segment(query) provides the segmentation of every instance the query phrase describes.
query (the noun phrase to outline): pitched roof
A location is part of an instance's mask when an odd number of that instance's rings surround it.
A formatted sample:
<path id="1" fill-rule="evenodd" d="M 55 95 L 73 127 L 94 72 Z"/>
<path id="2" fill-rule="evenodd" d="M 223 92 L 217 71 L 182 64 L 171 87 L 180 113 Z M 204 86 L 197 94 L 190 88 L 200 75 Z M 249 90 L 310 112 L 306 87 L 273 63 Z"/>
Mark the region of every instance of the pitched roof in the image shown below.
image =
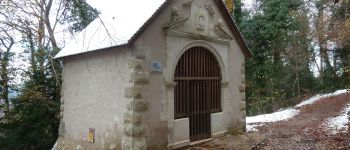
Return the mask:
<path id="1" fill-rule="evenodd" d="M 110 0 L 88 0 L 88 4 L 95 4 L 94 7 L 101 8 L 111 8 L 107 9 L 99 10 L 101 13 L 99 17 L 90 24 L 87 28 L 82 31 L 64 48 L 54 57 L 57 58 L 61 58 L 74 55 L 115 47 L 128 46 L 133 44 L 136 40 L 150 25 L 173 0 L 152 0 L 151 5 L 150 5 L 150 0 L 146 0 L 138 1 L 136 6 L 134 1 L 121 1 L 123 5 L 109 5 Z M 251 54 L 242 36 L 227 10 L 222 0 L 214 0 L 219 8 L 222 15 L 229 26 L 231 31 L 236 39 L 246 57 L 251 57 Z M 134 10 L 141 11 L 135 14 Z"/>

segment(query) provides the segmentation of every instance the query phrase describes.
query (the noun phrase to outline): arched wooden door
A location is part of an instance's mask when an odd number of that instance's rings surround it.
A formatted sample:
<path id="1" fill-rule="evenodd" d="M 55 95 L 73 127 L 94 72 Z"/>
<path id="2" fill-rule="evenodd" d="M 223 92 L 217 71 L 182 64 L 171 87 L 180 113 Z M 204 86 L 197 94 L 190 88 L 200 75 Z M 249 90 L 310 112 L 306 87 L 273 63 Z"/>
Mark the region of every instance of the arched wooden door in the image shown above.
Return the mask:
<path id="1" fill-rule="evenodd" d="M 220 112 L 221 110 L 221 76 L 219 64 L 215 56 L 209 51 L 205 48 L 201 47 L 193 47 L 188 50 L 183 54 L 178 63 L 176 68 L 175 75 L 174 79 L 177 84 L 175 88 L 175 119 L 185 118 L 189 118 L 190 126 L 190 140 L 195 141 L 203 139 L 210 138 L 211 134 L 211 113 Z"/>

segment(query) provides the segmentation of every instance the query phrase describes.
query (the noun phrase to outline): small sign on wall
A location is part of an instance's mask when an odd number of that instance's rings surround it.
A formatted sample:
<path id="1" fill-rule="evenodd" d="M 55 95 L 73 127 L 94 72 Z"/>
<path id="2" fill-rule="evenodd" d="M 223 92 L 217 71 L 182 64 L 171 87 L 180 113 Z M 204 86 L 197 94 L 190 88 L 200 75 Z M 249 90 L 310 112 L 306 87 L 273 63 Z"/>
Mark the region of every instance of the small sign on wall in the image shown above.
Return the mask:
<path id="1" fill-rule="evenodd" d="M 150 67 L 152 72 L 162 72 L 163 70 L 163 64 L 159 61 L 154 60 L 152 61 L 151 62 Z"/>
<path id="2" fill-rule="evenodd" d="M 87 137 L 87 141 L 90 143 L 94 143 L 95 139 L 94 140 L 95 136 L 95 129 L 93 128 L 89 128 L 88 136 Z"/>

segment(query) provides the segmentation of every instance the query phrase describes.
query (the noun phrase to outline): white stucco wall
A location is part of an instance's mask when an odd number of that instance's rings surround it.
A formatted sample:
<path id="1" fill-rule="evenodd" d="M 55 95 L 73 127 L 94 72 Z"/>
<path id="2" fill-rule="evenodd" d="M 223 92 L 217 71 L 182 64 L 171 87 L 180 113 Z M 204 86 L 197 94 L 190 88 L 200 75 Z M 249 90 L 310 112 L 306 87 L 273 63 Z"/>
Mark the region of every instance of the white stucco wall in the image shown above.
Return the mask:
<path id="1" fill-rule="evenodd" d="M 85 148 L 98 149 L 120 149 L 123 133 L 123 115 L 126 110 L 126 100 L 124 93 L 124 88 L 129 86 L 128 82 L 130 74 L 128 67 L 128 57 L 142 58 L 145 71 L 150 73 L 149 84 L 142 86 L 142 99 L 147 100 L 148 110 L 143 113 L 143 122 L 147 129 L 146 137 L 148 149 L 164 149 L 168 146 L 174 148 L 189 145 L 189 118 L 174 120 L 174 98 L 173 77 L 177 62 L 183 53 L 190 48 L 196 46 L 203 46 L 212 52 L 217 58 L 220 64 L 224 84 L 221 88 L 222 94 L 221 100 L 222 112 L 211 114 L 212 137 L 216 137 L 227 133 L 230 129 L 238 126 L 245 113 L 241 111 L 240 106 L 243 97 L 240 91 L 240 86 L 244 80 L 241 69 L 244 62 L 244 55 L 235 39 L 228 39 L 216 33 L 213 28 L 223 19 L 212 0 L 194 0 L 190 9 L 185 4 L 186 0 L 176 0 L 171 3 L 145 31 L 130 49 L 113 49 L 64 58 L 64 83 L 63 88 L 64 112 L 65 134 L 64 138 L 67 145 L 72 145 L 71 149 L 75 149 L 78 144 Z M 200 11 L 204 12 L 205 6 L 212 6 L 215 15 L 209 17 L 208 26 L 201 32 L 194 28 L 196 21 L 191 19 Z M 174 6 L 178 9 L 181 17 L 190 17 L 186 22 L 171 30 L 162 28 L 170 22 Z M 96 128 L 96 142 L 90 145 L 86 140 L 86 136 L 89 128 Z M 159 61 L 163 66 L 162 72 L 152 72 L 150 66 L 152 61 Z M 230 31 L 227 25 L 223 22 L 223 27 L 226 31 Z M 194 33 L 186 34 L 180 32 Z"/>
<path id="2" fill-rule="evenodd" d="M 185 51 L 194 46 L 203 46 L 212 52 L 217 58 L 220 64 L 223 78 L 222 80 L 225 84 L 222 88 L 222 112 L 211 115 L 212 120 L 212 137 L 222 136 L 232 128 L 236 128 L 240 126 L 241 117 L 245 115 L 240 109 L 240 105 L 242 98 L 239 88 L 243 80 L 241 69 L 244 62 L 244 54 L 235 39 L 228 39 L 214 31 L 215 25 L 224 20 L 212 0 L 194 0 L 191 7 L 183 4 L 188 1 L 177 0 L 172 2 L 151 25 L 135 43 L 135 55 L 144 57 L 148 71 L 151 63 L 154 60 L 161 62 L 164 68 L 162 72 L 151 72 L 150 84 L 143 89 L 143 97 L 149 101 L 149 110 L 145 114 L 147 119 L 145 119 L 148 126 L 148 145 L 150 149 L 158 149 L 167 143 L 168 147 L 174 148 L 184 146 L 189 144 L 189 119 L 174 120 L 174 103 L 173 78 L 176 65 L 178 60 Z M 209 16 L 208 25 L 202 32 L 195 29 L 196 20 L 193 19 L 198 11 L 202 11 L 205 15 L 209 15 L 204 8 L 211 5 L 214 12 L 214 16 Z M 190 18 L 182 24 L 178 24 L 177 27 L 167 30 L 162 27 L 170 23 L 172 12 L 175 8 L 181 17 Z M 223 27 L 230 35 L 231 33 L 227 25 L 223 22 Z M 204 37 L 196 35 L 204 35 Z"/>
<path id="3" fill-rule="evenodd" d="M 90 53 L 82 55 L 65 58 L 64 63 L 64 75 L 63 94 L 62 98 L 64 101 L 64 116 L 63 120 L 65 124 L 64 135 L 65 141 L 68 146 L 77 146 L 76 142 L 81 144 L 79 145 L 86 148 L 91 147 L 106 149 L 119 147 L 122 130 L 123 115 L 126 109 L 126 101 L 124 97 L 124 88 L 128 83 L 128 58 L 130 55 L 127 50 L 106 50 L 102 53 Z M 96 140 L 95 144 L 90 144 L 86 141 L 89 128 L 95 128 Z"/>
<path id="4" fill-rule="evenodd" d="M 193 0 L 190 15 L 192 19 L 180 26 L 167 32 L 167 46 L 166 50 L 167 54 L 167 58 L 166 69 L 164 73 L 166 82 L 174 82 L 173 78 L 176 66 L 179 59 L 185 51 L 194 46 L 200 46 L 204 47 L 213 53 L 219 62 L 222 73 L 222 78 L 223 86 L 221 87 L 222 95 L 221 100 L 222 108 L 222 112 L 211 114 L 211 125 L 212 137 L 216 137 L 221 136 L 230 131 L 239 128 L 241 124 L 241 118 L 245 116 L 240 107 L 242 96 L 239 89 L 244 78 L 243 79 L 241 69 L 244 62 L 244 55 L 238 43 L 233 39 L 231 40 L 221 36 L 214 32 L 214 26 L 218 24 L 220 20 L 224 20 L 220 14 L 218 8 L 212 7 L 215 13 L 211 16 L 208 17 L 207 25 L 204 30 L 195 30 L 195 22 L 194 18 L 198 12 L 205 12 L 206 6 L 214 6 L 215 4 L 211 1 L 207 1 Z M 186 131 L 189 130 L 189 125 L 179 125 L 179 122 L 186 123 L 182 120 L 174 120 L 174 103 L 173 105 L 174 97 L 171 95 L 167 95 L 167 107 L 169 135 L 168 141 L 171 148 L 175 148 L 179 146 L 188 144 L 189 139 L 184 139 L 185 136 L 179 134 L 178 131 L 182 130 Z M 223 27 L 226 31 L 230 31 L 225 23 Z M 168 91 L 169 94 L 173 94 L 173 89 L 169 88 Z M 184 16 L 186 16 L 187 11 L 179 12 Z M 176 7 L 181 8 L 178 4 Z M 205 13 L 204 13 L 204 15 L 210 15 Z"/>

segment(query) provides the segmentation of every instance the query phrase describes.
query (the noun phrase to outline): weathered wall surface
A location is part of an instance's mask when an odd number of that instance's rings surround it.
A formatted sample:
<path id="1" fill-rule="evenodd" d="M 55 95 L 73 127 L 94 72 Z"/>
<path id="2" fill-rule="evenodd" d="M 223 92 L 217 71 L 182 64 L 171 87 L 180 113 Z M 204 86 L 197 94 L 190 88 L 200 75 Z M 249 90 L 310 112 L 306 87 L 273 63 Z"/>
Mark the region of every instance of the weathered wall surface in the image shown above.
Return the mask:
<path id="1" fill-rule="evenodd" d="M 168 127 L 167 120 L 165 112 L 164 114 L 166 96 L 165 92 L 166 92 L 165 88 L 164 71 L 160 72 L 150 70 L 152 61 L 157 61 L 161 63 L 164 67 L 166 63 L 167 58 L 166 47 L 166 34 L 164 33 L 163 26 L 167 24 L 170 20 L 169 16 L 171 15 L 171 6 L 169 6 L 160 15 L 143 34 L 135 43 L 135 57 L 144 57 L 144 69 L 150 72 L 150 80 L 149 84 L 144 86 L 142 90 L 142 97 L 148 101 L 148 111 L 144 113 L 145 118 L 144 121 L 147 127 L 147 145 L 148 149 L 153 150 L 161 150 L 167 148 L 168 142 Z M 173 1 L 174 4 L 176 1 Z"/>
<path id="2" fill-rule="evenodd" d="M 123 49 L 112 50 L 105 50 L 102 52 L 94 52 L 76 56 L 69 57 L 64 59 L 64 78 L 62 98 L 64 108 L 60 131 L 61 136 L 59 141 L 59 148 L 72 149 L 121 149 L 121 140 L 123 133 L 123 115 L 126 110 L 126 100 L 124 96 L 124 87 L 126 87 L 128 82 L 128 57 L 131 56 L 130 51 Z M 90 127 L 95 129 L 95 143 L 89 143 L 87 140 L 87 135 Z"/>
<path id="3" fill-rule="evenodd" d="M 245 59 L 244 55 L 240 49 L 239 45 L 238 45 L 237 41 L 233 40 L 232 42 L 231 40 L 230 45 L 229 44 L 230 49 L 228 52 L 228 70 L 229 80 L 228 78 L 229 88 L 225 92 L 229 93 L 229 99 L 228 99 L 230 103 L 225 107 L 229 107 L 226 109 L 229 110 L 225 116 L 228 121 L 229 119 L 229 125 L 228 129 L 230 133 L 233 133 L 239 131 L 245 131 L 246 113 L 246 109 L 245 98 L 246 100 L 245 91 Z"/>
<path id="4" fill-rule="evenodd" d="M 204 46 L 216 55 L 222 68 L 223 77 L 222 84 L 222 104 L 223 112 L 212 114 L 212 136 L 216 137 L 228 132 L 234 132 L 241 129 L 244 121 L 245 114 L 242 103 L 245 96 L 240 90 L 244 81 L 244 75 L 242 78 L 242 62 L 244 65 L 244 56 L 238 44 L 234 39 L 229 29 L 216 6 L 212 0 L 195 0 L 191 3 L 186 3 L 189 1 L 182 0 L 178 0 L 172 2 L 152 24 L 135 43 L 135 56 L 145 59 L 145 69 L 150 72 L 150 83 L 142 89 L 142 96 L 149 102 L 149 108 L 145 115 L 145 122 L 147 126 L 147 143 L 148 149 L 163 149 L 168 146 L 174 145 L 181 146 L 189 144 L 188 126 L 188 119 L 174 120 L 174 96 L 173 89 L 174 85 L 173 76 L 177 61 L 186 50 L 194 46 Z M 204 29 L 197 30 L 197 22 L 196 17 L 199 13 L 203 14 L 208 17 L 205 23 Z M 152 72 L 150 66 L 153 61 L 159 61 L 162 65 L 164 69 L 160 72 Z M 216 29 L 217 25 L 223 28 L 223 32 Z M 211 6 L 211 12 L 208 11 L 207 6 Z M 184 21 L 178 21 L 183 19 Z"/>
<path id="5" fill-rule="evenodd" d="M 222 71 L 222 112 L 211 114 L 212 126 L 212 137 L 217 137 L 229 132 L 235 132 L 243 128 L 245 120 L 245 107 L 244 56 L 218 9 L 212 0 L 193 0 L 191 4 L 186 0 L 172 1 L 135 43 L 131 49 L 106 50 L 65 58 L 65 62 L 63 94 L 64 107 L 62 125 L 63 133 L 61 145 L 69 149 L 83 148 L 88 149 L 119 149 L 123 146 L 128 147 L 133 146 L 134 141 L 146 139 L 147 148 L 153 150 L 171 148 L 189 145 L 189 119 L 174 120 L 174 83 L 173 78 L 176 65 L 178 60 L 185 51 L 194 46 L 201 46 L 206 48 L 217 57 Z M 149 73 L 149 79 L 147 76 L 147 84 L 136 84 L 130 81 L 130 77 L 135 77 L 135 73 Z M 96 128 L 96 142 L 92 145 L 85 140 L 89 128 Z M 147 105 L 147 109 L 137 112 L 134 107 L 136 101 Z M 140 69 L 130 68 L 130 59 L 134 61 L 140 61 L 142 66 Z M 154 61 L 161 63 L 161 69 L 157 71 L 152 69 L 151 65 Z M 128 96 L 127 88 L 140 91 L 139 97 L 132 93 Z M 125 114 L 131 114 L 133 123 L 125 122 Z M 203 15 L 205 19 L 202 23 L 198 21 L 198 15 Z M 140 116 L 140 122 L 134 120 L 136 116 Z"/>

